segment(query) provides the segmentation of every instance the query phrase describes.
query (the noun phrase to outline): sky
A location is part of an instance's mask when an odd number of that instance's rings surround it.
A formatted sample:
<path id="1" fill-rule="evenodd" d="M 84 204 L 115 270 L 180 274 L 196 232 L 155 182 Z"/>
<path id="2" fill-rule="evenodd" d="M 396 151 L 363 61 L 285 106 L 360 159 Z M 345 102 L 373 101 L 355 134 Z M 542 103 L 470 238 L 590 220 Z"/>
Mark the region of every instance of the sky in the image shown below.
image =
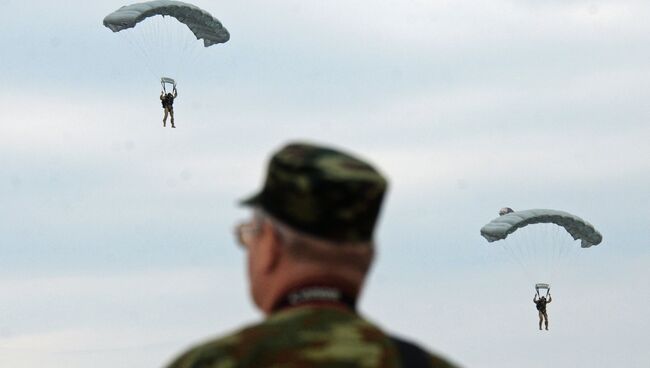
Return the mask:
<path id="1" fill-rule="evenodd" d="M 411 339 L 465 367 L 650 367 L 650 318 L 646 310 L 650 302 L 650 144 L 650 30 L 648 1 L 550 1 L 504 0 L 476 1 L 363 0 L 351 1 L 192 1 L 222 21 L 232 36 L 228 43 L 207 48 L 195 47 L 192 54 L 166 48 L 154 59 L 142 55 L 142 47 L 154 47 L 164 31 L 152 32 L 138 45 L 102 26 L 102 18 L 126 3 L 111 1 L 2 1 L 0 51 L 0 367 L 160 367 L 189 346 L 262 319 L 248 295 L 244 256 L 232 238 L 232 226 L 251 214 L 236 203 L 262 186 L 269 155 L 290 141 L 307 141 L 341 148 L 370 161 L 389 178 L 390 186 L 376 233 L 378 255 L 360 301 L 360 313 L 387 331 Z M 532 302 L 534 279 L 496 243 L 487 243 L 478 232 L 504 205 L 516 209 L 545 208 L 565 210 L 590 221 L 603 235 L 603 243 L 587 250 L 574 245 L 553 276 L 550 332 L 537 331 L 537 313 Z M 154 69 L 169 57 L 183 65 L 174 73 L 180 93 L 175 105 L 177 129 L 163 128 L 159 78 Z"/>

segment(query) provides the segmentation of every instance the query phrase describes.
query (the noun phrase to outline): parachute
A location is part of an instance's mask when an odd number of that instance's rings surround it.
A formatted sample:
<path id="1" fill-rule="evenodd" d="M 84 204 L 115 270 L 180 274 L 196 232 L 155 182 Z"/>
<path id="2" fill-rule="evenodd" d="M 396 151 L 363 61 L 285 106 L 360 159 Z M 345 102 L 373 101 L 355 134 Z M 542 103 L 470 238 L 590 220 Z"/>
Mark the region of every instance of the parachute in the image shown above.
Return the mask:
<path id="1" fill-rule="evenodd" d="M 534 209 L 507 213 L 493 220 L 481 229 L 481 235 L 491 242 L 503 239 L 518 229 L 531 224 L 544 223 L 552 223 L 561 226 L 576 240 L 580 239 L 582 248 L 587 248 L 599 244 L 602 240 L 602 236 L 591 224 L 576 216 L 566 212 L 562 211 L 546 209 Z"/>
<path id="2" fill-rule="evenodd" d="M 207 12 L 191 4 L 178 1 L 164 0 L 158 0 L 134 4 L 122 7 L 104 18 L 103 24 L 114 32 L 118 32 L 128 28 L 132 28 L 145 19 L 157 15 L 174 17 L 179 21 L 187 26 L 198 39 L 203 39 L 204 45 L 206 47 L 216 44 L 228 42 L 230 36 L 228 32 L 217 19 L 213 17 Z"/>
<path id="3" fill-rule="evenodd" d="M 199 56 L 203 60 L 207 54 L 205 49 L 211 46 L 227 42 L 230 38 L 230 34 L 220 21 L 204 10 L 194 5 L 180 1 L 162 0 L 156 0 L 126 5 L 107 15 L 103 20 L 103 25 L 127 41 L 142 58 L 146 67 L 156 79 L 160 78 L 164 92 L 166 83 L 175 86 L 171 79 L 179 80 L 182 74 L 188 70 L 204 74 L 202 69 L 196 61 Z M 206 68 L 212 67 L 214 63 L 206 64 Z"/>
<path id="4" fill-rule="evenodd" d="M 531 282 L 534 282 L 537 293 L 542 289 L 550 290 L 550 282 L 561 267 L 557 267 L 578 248 L 574 243 L 579 240 L 581 248 L 588 248 L 602 243 L 602 235 L 592 224 L 575 215 L 564 211 L 549 209 L 534 209 L 518 211 L 514 211 L 506 207 L 499 211 L 500 216 L 492 220 L 480 229 L 480 233 L 488 242 L 502 245 L 509 257 L 518 263 Z"/>

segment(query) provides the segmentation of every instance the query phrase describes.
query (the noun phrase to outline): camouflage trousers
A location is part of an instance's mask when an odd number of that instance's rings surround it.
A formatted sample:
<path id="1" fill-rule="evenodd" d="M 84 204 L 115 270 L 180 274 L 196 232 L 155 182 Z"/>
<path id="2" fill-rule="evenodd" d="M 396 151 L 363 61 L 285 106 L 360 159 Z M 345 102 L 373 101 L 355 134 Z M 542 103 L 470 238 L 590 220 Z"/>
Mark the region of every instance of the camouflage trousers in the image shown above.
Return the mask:
<path id="1" fill-rule="evenodd" d="M 546 311 L 538 311 L 539 319 L 539 327 L 540 331 L 542 328 L 542 324 L 544 321 L 546 329 L 548 329 L 548 316 Z"/>
<path id="2" fill-rule="evenodd" d="M 171 107 L 164 107 L 164 113 L 163 122 L 163 126 L 165 126 L 168 115 L 171 117 L 171 125 L 174 126 L 174 117 L 173 108 Z"/>

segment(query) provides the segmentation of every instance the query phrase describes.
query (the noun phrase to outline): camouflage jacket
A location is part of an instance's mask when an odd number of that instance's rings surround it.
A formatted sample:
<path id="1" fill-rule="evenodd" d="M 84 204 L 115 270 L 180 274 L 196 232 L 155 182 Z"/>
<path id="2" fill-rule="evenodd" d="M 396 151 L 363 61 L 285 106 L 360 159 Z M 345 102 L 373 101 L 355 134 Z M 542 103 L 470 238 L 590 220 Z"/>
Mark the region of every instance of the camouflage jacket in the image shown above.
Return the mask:
<path id="1" fill-rule="evenodd" d="M 391 338 L 374 325 L 367 321 L 351 310 L 337 307 L 309 305 L 285 309 L 275 313 L 261 323 L 247 327 L 231 335 L 199 345 L 188 351 L 176 359 L 168 368 L 264 368 L 268 367 L 299 368 L 305 367 L 324 368 L 354 368 L 358 367 L 377 368 L 389 368 L 404 367 L 400 359 L 399 351 Z M 430 368 L 455 368 L 450 363 L 430 353 L 426 353 L 425 360 L 430 360 Z"/>

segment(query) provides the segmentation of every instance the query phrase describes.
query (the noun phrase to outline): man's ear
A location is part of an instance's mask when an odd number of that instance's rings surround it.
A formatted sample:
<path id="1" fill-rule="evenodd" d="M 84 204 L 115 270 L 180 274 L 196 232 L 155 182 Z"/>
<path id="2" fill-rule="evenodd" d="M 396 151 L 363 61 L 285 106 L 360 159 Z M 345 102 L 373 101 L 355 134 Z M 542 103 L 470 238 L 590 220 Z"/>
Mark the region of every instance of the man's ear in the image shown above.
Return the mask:
<path id="1" fill-rule="evenodd" d="M 279 265 L 282 255 L 282 247 L 280 235 L 268 221 L 264 221 L 262 225 L 262 237 L 260 240 L 258 256 L 259 256 L 262 268 L 264 273 L 269 274 L 275 271 Z"/>

